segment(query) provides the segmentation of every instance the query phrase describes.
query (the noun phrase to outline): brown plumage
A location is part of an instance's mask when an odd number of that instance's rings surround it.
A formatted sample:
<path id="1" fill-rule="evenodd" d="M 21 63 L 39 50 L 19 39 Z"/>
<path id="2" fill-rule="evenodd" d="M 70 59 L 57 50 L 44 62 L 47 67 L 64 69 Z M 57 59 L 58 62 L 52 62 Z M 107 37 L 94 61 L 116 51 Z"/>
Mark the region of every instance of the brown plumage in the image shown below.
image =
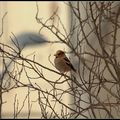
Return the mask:
<path id="1" fill-rule="evenodd" d="M 76 72 L 75 68 L 73 66 L 70 61 L 66 56 L 64 52 L 65 51 L 59 50 L 58 50 L 54 56 L 55 56 L 54 62 L 55 64 L 56 69 L 57 69 L 62 73 L 68 72 L 72 70 L 75 72 Z"/>

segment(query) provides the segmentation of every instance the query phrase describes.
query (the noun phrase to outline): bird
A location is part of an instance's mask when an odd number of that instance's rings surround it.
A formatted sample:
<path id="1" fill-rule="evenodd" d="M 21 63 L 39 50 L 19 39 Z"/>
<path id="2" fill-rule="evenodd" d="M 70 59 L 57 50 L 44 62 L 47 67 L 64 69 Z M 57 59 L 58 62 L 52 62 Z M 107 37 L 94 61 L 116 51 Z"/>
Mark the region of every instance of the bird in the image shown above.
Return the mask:
<path id="1" fill-rule="evenodd" d="M 55 68 L 61 73 L 66 73 L 72 70 L 72 71 L 76 72 L 76 70 L 73 66 L 70 61 L 65 54 L 65 52 L 61 50 L 57 50 L 55 54 L 54 53 L 55 59 L 54 60 Z"/>

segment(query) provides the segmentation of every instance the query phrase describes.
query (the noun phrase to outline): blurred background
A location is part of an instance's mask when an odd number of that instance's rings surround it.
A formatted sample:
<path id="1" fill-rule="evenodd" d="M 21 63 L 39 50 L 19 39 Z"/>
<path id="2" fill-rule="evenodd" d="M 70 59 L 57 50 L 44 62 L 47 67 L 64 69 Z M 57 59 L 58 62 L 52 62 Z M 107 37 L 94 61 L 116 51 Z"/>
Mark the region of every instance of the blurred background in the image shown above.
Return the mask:
<path id="1" fill-rule="evenodd" d="M 21 1 L 17 2 L 0 2 L 0 14 L 1 18 L 7 11 L 7 14 L 4 20 L 4 33 L 1 38 L 1 42 L 11 46 L 11 47 L 15 47 L 10 38 L 11 37 L 14 41 L 15 39 L 15 35 L 18 40 L 19 44 L 21 44 L 21 48 L 23 48 L 25 43 L 26 46 L 22 52 L 23 56 L 26 56 L 32 53 L 35 53 L 36 59 L 39 63 L 55 70 L 57 70 L 51 64 L 48 59 L 48 58 L 51 54 L 51 60 L 53 63 L 54 56 L 53 56 L 58 49 L 66 50 L 69 48 L 63 44 L 47 44 L 41 45 L 38 43 L 33 41 L 32 44 L 30 41 L 29 36 L 33 36 L 33 40 L 35 39 L 36 41 L 36 35 L 39 35 L 39 30 L 41 26 L 36 21 L 36 15 L 37 11 L 36 2 L 24 2 Z M 44 21 L 50 17 L 57 8 L 58 10 L 57 12 L 66 28 L 69 29 L 69 12 L 68 7 L 63 3 L 65 2 L 37 2 L 38 4 L 39 10 L 39 14 L 38 16 Z M 9 92 L 4 94 L 3 96 L 3 100 L 5 103 L 2 108 L 2 114 L 3 118 L 13 118 L 14 105 L 15 95 L 17 94 L 16 99 L 20 100 L 19 101 L 19 107 L 22 106 L 24 100 L 26 96 L 27 92 L 26 92 L 28 88 L 17 88 L 19 89 L 14 89 Z M 41 39 L 41 36 L 44 37 L 43 42 L 44 40 L 51 41 L 57 41 L 57 38 L 50 33 L 49 31 L 45 30 L 43 30 L 40 37 Z M 40 110 L 38 104 L 33 102 L 32 108 L 31 117 L 38 118 L 40 117 Z M 49 85 L 44 81 L 40 80 L 42 79 L 30 81 L 34 84 L 37 83 L 45 90 L 47 90 L 51 89 Z M 46 77 L 49 79 L 55 81 L 58 77 L 55 73 L 51 74 L 51 72 L 47 70 L 44 70 L 43 73 L 48 76 Z M 20 117 L 26 118 L 26 111 L 28 111 L 28 103 L 26 102 L 19 116 Z M 32 101 L 36 101 L 37 99 L 37 92 L 32 91 L 30 95 L 31 102 Z M 27 83 L 25 73 L 23 73 L 22 76 L 22 82 Z M 29 74 L 34 77 L 34 73 L 29 71 Z M 1 21 L 1 27 L 2 25 L 2 19 Z M 32 59 L 32 56 L 28 57 Z M 2 70 L 2 64 L 1 66 L 1 72 Z M 12 66 L 11 64 L 11 68 L 12 70 Z M 68 86 L 64 86 L 65 88 Z M 8 62 L 9 64 L 9 59 Z"/>
<path id="2" fill-rule="evenodd" d="M 120 29 L 119 24 L 120 2 L 101 2 L 91 2 L 87 1 L 75 2 L 66 2 L 62 1 L 48 2 L 24 2 L 20 1 L 14 2 L 9 2 L 0 2 L 0 29 L 1 33 L 0 40 L 0 49 L 1 53 L 0 62 L 0 76 L 1 80 L 0 99 L 0 117 L 3 118 L 119 118 L 120 116 L 120 93 L 120 86 L 119 82 L 120 78 L 119 61 L 119 37 Z M 66 51 L 67 56 L 77 70 L 77 75 L 69 72 L 67 78 L 60 75 L 54 66 L 54 54 L 60 49 Z M 19 51 L 22 57 L 19 56 L 19 53 L 15 53 L 15 51 Z M 81 57 L 86 58 L 81 61 Z M 2 50 L 6 51 L 4 55 Z M 13 56 L 12 60 L 8 58 Z M 54 83 L 58 81 L 58 85 Z M 22 67 L 23 64 L 27 66 Z M 87 63 L 84 62 L 88 59 Z M 6 54 L 10 52 L 12 54 Z"/>

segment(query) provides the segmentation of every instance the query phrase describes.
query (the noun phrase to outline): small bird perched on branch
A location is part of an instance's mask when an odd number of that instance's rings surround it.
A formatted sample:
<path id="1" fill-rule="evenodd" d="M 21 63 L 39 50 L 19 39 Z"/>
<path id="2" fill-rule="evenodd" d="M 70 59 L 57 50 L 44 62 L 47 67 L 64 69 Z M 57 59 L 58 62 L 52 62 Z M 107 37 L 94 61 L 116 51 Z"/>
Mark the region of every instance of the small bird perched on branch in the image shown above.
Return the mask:
<path id="1" fill-rule="evenodd" d="M 54 61 L 56 69 L 57 69 L 62 73 L 68 72 L 72 70 L 75 72 L 77 71 L 75 69 L 65 54 L 65 52 L 61 50 L 59 50 L 55 53 L 57 54 L 54 54 L 55 58 Z"/>

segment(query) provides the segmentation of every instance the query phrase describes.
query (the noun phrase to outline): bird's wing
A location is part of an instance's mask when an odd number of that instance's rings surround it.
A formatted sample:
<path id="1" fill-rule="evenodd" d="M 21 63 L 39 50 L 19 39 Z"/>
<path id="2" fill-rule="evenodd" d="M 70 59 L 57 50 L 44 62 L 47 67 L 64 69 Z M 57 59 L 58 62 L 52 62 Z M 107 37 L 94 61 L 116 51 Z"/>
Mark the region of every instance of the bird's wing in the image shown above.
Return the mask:
<path id="1" fill-rule="evenodd" d="M 67 65 L 71 67 L 73 69 L 71 70 L 77 71 L 75 69 L 68 58 L 66 56 L 64 59 Z"/>

